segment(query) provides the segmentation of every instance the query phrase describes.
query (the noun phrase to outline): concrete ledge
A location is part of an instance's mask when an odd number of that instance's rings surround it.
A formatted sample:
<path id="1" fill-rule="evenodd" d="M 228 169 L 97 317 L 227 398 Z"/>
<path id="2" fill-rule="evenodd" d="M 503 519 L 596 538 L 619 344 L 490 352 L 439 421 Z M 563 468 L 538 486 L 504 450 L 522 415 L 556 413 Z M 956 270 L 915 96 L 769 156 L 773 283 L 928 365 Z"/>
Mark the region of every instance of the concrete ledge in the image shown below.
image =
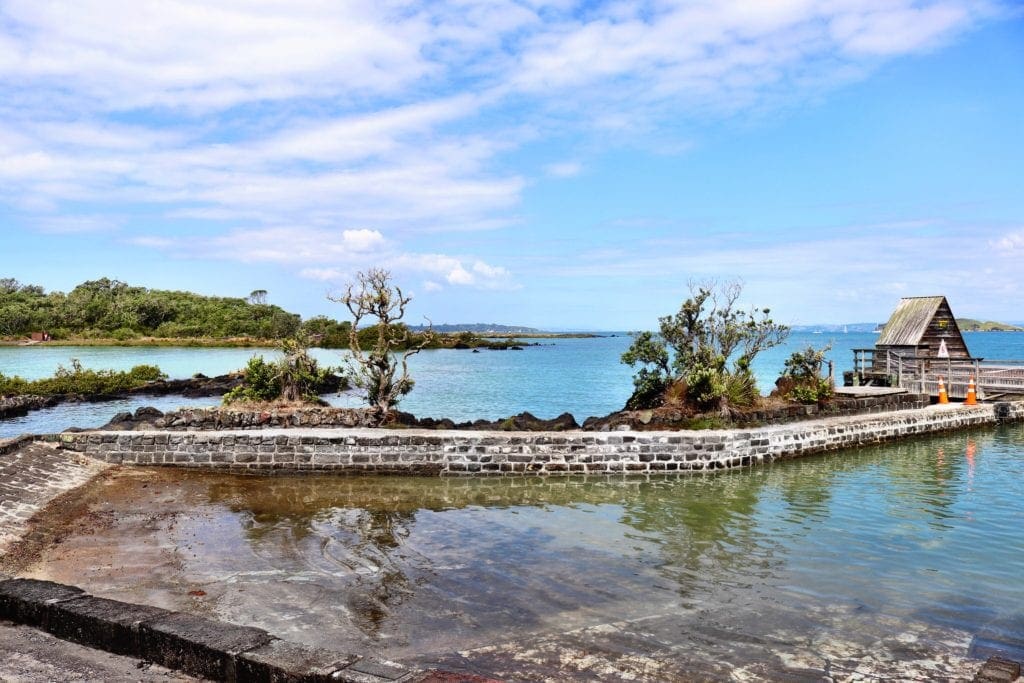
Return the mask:
<path id="1" fill-rule="evenodd" d="M 139 624 L 139 649 L 140 655 L 166 667 L 186 671 L 192 674 L 215 680 L 236 680 L 236 658 L 242 653 L 266 645 L 273 638 L 261 629 L 224 623 L 188 614 L 170 612 Z"/>
<path id="2" fill-rule="evenodd" d="M 312 648 L 281 640 L 274 640 L 262 646 L 242 654 L 237 658 L 236 670 L 239 680 L 250 681 L 261 683 L 291 683 L 299 681 L 310 681 L 316 683 L 326 683 L 339 680 L 331 677 L 337 672 L 344 669 L 359 659 L 354 655 L 346 655 L 318 648 Z"/>
<path id="3" fill-rule="evenodd" d="M 397 664 L 304 646 L 277 639 L 262 629 L 236 625 L 163 609 L 90 596 L 79 588 L 51 582 L 28 579 L 0 580 L 0 618 L 41 629 L 61 638 L 118 654 L 131 656 L 212 680 L 281 683 L 425 683 L 432 680 L 455 681 L 479 681 L 484 679 L 448 672 L 427 672 L 412 670 Z"/>
<path id="4" fill-rule="evenodd" d="M 0 455 L 5 455 L 20 449 L 20 448 L 38 438 L 29 434 L 6 439 L 0 439 Z"/>
<path id="5" fill-rule="evenodd" d="M 748 429 L 692 431 L 532 432 L 359 429 L 269 429 L 260 431 L 178 432 L 159 431 L 66 433 L 41 438 L 58 442 L 61 447 L 110 463 L 129 465 L 151 465 L 226 470 L 239 473 L 328 472 L 347 474 L 464 475 L 637 474 L 655 474 L 710 471 L 746 467 L 781 459 L 895 440 L 906 437 L 989 425 L 1024 419 L 1024 401 L 968 406 L 956 404 L 849 417 L 835 417 Z"/>
<path id="6" fill-rule="evenodd" d="M 144 622 L 172 614 L 166 610 L 155 607 L 125 603 L 87 595 L 52 605 L 46 628 L 52 635 L 84 645 L 118 654 L 131 656 L 143 652 L 140 640 L 140 627 Z"/>
<path id="7" fill-rule="evenodd" d="M 49 630 L 51 608 L 54 604 L 86 595 L 84 591 L 78 588 L 52 582 L 27 579 L 10 579 L 0 582 L 0 616 L 14 622 Z"/>

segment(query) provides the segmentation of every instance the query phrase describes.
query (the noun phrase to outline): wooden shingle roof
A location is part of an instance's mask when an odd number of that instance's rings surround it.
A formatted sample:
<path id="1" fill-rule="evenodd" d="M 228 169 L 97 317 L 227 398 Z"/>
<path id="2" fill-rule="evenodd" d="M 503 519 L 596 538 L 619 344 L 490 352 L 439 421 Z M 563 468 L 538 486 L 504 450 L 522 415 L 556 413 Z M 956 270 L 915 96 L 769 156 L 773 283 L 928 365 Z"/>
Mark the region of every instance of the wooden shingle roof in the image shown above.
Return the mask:
<path id="1" fill-rule="evenodd" d="M 917 346 L 939 308 L 945 300 L 945 296 L 929 296 L 927 297 L 910 297 L 902 299 L 882 331 L 875 346 Z"/>

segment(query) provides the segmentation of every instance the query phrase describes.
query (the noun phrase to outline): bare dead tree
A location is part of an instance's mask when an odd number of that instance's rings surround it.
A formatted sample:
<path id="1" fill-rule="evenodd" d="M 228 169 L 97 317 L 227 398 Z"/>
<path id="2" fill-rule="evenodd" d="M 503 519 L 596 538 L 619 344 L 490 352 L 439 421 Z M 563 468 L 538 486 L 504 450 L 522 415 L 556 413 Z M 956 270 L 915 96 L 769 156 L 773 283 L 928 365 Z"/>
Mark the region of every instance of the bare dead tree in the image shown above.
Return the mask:
<path id="1" fill-rule="evenodd" d="M 353 383 L 366 392 L 366 401 L 377 415 L 378 424 L 385 421 L 402 396 L 407 395 L 414 385 L 408 371 L 408 358 L 423 349 L 434 338 L 430 326 L 418 341 L 413 342 L 408 328 L 400 322 L 412 297 L 405 296 L 400 288 L 392 285 L 390 272 L 382 269 L 371 269 L 357 274 L 355 282 L 348 285 L 343 295 L 328 299 L 346 305 L 353 319 L 349 339 L 350 354 L 348 358 L 349 374 Z M 360 339 L 361 323 L 372 319 L 375 333 L 372 348 L 363 350 Z"/>

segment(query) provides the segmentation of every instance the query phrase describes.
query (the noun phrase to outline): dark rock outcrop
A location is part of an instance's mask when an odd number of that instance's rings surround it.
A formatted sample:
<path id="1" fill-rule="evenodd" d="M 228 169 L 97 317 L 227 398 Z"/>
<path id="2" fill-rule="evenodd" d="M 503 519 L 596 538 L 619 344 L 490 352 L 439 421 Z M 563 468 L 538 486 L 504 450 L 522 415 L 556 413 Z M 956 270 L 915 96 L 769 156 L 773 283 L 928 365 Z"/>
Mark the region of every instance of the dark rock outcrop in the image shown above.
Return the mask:
<path id="1" fill-rule="evenodd" d="M 26 414 L 30 411 L 52 406 L 59 402 L 57 398 L 53 397 L 46 397 L 30 395 L 22 396 L 0 397 L 0 419 L 22 416 Z"/>
<path id="2" fill-rule="evenodd" d="M 122 392 L 110 394 L 68 394 L 42 397 L 32 395 L 8 397 L 0 397 L 0 419 L 24 415 L 30 411 L 65 403 L 100 402 L 122 399 L 133 396 L 156 396 L 179 395 L 190 398 L 219 397 L 242 384 L 244 377 L 242 373 L 230 373 L 211 378 L 198 373 L 190 379 L 159 380 Z M 322 394 L 335 393 L 348 388 L 347 380 L 343 376 L 329 375 L 317 389 Z M 143 420 L 147 422 L 152 422 L 151 416 Z"/>
<path id="3" fill-rule="evenodd" d="M 405 426 L 418 428 L 442 430 L 515 431 L 555 431 L 576 430 L 580 428 L 572 414 L 566 412 L 553 419 L 541 419 L 528 412 L 524 412 L 517 415 L 493 421 L 481 419 L 474 421 L 457 423 L 447 418 L 438 419 L 430 418 L 417 419 L 413 415 L 406 413 L 398 413 L 394 421 Z"/>

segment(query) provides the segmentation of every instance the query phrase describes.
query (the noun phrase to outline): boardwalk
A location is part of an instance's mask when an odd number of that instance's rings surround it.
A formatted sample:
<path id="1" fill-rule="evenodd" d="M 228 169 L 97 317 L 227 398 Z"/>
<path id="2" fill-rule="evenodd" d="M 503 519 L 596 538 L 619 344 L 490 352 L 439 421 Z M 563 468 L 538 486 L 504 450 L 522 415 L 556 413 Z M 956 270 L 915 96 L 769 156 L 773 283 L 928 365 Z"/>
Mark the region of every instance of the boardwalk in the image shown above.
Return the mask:
<path id="1" fill-rule="evenodd" d="M 1024 361 L 968 359 L 949 359 L 903 355 L 880 349 L 854 349 L 854 368 L 856 373 L 865 380 L 864 384 L 879 385 L 887 383 L 913 392 L 938 396 L 939 377 L 943 379 L 950 399 L 962 399 L 966 397 L 969 381 L 972 377 L 976 380 L 978 398 L 982 400 L 996 400 L 1012 397 L 1024 396 Z"/>

